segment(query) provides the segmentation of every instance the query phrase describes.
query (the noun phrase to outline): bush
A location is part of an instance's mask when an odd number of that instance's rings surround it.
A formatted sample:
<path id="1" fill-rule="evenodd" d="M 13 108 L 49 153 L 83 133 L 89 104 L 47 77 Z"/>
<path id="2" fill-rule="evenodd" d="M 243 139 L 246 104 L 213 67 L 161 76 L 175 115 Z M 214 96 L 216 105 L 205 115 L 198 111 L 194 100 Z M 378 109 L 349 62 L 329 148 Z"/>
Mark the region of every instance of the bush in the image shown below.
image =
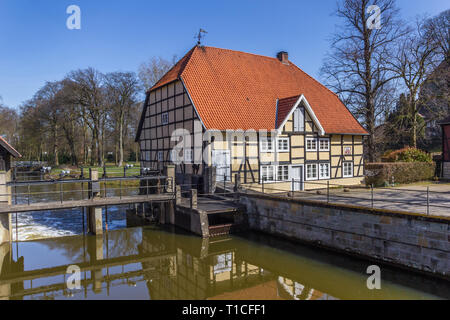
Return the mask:
<path id="1" fill-rule="evenodd" d="M 432 156 L 429 154 L 421 150 L 416 148 L 407 147 L 405 148 L 394 151 L 389 152 L 384 155 L 382 160 L 388 162 L 425 162 L 432 163 Z"/>
<path id="2" fill-rule="evenodd" d="M 402 183 L 409 183 L 421 181 L 430 180 L 435 176 L 435 163 L 431 162 L 396 162 L 392 163 L 369 163 L 365 165 L 366 173 L 366 177 L 365 181 L 367 186 L 372 184 L 377 187 L 391 184 L 393 179 L 395 184 Z"/>

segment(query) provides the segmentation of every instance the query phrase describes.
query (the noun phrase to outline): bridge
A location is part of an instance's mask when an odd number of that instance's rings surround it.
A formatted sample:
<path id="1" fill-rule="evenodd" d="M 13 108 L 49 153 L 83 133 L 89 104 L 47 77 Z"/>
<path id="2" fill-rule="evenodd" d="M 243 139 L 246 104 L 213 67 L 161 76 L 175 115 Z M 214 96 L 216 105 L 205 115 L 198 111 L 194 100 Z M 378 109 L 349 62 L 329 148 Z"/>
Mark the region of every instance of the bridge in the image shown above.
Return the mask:
<path id="1" fill-rule="evenodd" d="M 73 177 L 43 180 L 42 175 L 40 180 L 18 180 L 16 175 L 12 175 L 13 179 L 2 184 L 0 175 L 0 244 L 12 240 L 12 225 L 11 214 L 17 214 L 29 212 L 49 211 L 80 208 L 83 216 L 83 229 L 86 217 L 88 232 L 92 234 L 103 234 L 103 208 L 121 205 L 134 205 L 136 214 L 145 222 L 148 211 L 151 211 L 151 220 L 163 224 L 172 224 L 192 232 L 202 237 L 217 236 L 240 230 L 243 225 L 243 211 L 233 196 L 234 194 L 224 188 L 223 194 L 204 193 L 199 195 L 197 189 L 192 189 L 193 185 L 176 185 L 174 166 L 169 165 L 164 170 L 164 176 L 157 172 L 147 172 L 146 174 L 141 171 L 139 175 L 129 176 L 125 168 L 122 176 L 109 176 L 104 168 L 103 177 L 99 178 L 99 172 L 95 170 L 89 170 L 89 178 L 84 178 L 83 169 L 77 179 Z"/>

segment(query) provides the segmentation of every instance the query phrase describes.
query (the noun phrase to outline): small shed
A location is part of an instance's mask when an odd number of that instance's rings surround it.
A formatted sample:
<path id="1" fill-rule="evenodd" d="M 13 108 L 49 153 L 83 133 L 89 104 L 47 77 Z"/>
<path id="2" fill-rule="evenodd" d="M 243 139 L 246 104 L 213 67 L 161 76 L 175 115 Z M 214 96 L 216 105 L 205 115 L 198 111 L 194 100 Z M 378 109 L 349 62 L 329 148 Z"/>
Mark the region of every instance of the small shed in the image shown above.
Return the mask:
<path id="1" fill-rule="evenodd" d="M 450 179 L 450 117 L 447 118 L 440 122 L 440 124 L 442 128 L 442 164 L 443 162 L 442 169 L 442 174 L 443 178 L 448 179 Z"/>
<path id="2" fill-rule="evenodd" d="M 8 172 L 11 168 L 11 159 L 12 157 L 16 158 L 20 158 L 21 154 L 12 147 L 4 138 L 0 136 L 0 172 L 4 171 Z"/>

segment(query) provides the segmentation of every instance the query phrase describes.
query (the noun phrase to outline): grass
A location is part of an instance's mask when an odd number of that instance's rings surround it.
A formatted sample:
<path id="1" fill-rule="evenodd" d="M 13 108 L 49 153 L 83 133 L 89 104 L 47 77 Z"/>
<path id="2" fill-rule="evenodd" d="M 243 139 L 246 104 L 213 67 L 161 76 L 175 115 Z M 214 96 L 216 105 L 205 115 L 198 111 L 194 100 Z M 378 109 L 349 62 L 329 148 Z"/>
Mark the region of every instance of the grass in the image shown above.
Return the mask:
<path id="1" fill-rule="evenodd" d="M 81 174 L 81 166 L 77 167 L 66 165 L 61 165 L 54 168 L 50 171 L 50 176 L 59 176 L 63 170 L 70 170 L 70 175 L 77 174 L 77 175 Z M 123 175 L 124 166 L 117 166 L 113 163 L 106 163 L 106 171 L 109 176 L 118 177 Z M 125 163 L 125 165 L 129 164 L 134 166 L 127 170 L 127 176 L 132 176 L 140 174 L 140 164 L 132 163 Z M 89 169 L 96 170 L 98 171 L 100 177 L 103 176 L 104 171 L 103 167 L 95 166 L 82 166 L 85 177 L 89 175 Z"/>

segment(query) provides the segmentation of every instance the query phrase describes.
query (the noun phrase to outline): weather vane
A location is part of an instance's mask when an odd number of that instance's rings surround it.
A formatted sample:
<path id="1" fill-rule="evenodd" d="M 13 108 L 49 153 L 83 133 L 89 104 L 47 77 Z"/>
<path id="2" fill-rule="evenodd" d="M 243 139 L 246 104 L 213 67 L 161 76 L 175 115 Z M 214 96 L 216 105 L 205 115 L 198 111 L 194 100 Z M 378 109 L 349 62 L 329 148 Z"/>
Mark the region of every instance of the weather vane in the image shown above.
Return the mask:
<path id="1" fill-rule="evenodd" d="M 204 36 L 204 35 L 208 33 L 207 31 L 201 28 L 200 29 L 198 35 L 196 35 L 196 37 L 198 40 L 197 45 L 199 45 L 200 47 L 202 39 Z"/>

